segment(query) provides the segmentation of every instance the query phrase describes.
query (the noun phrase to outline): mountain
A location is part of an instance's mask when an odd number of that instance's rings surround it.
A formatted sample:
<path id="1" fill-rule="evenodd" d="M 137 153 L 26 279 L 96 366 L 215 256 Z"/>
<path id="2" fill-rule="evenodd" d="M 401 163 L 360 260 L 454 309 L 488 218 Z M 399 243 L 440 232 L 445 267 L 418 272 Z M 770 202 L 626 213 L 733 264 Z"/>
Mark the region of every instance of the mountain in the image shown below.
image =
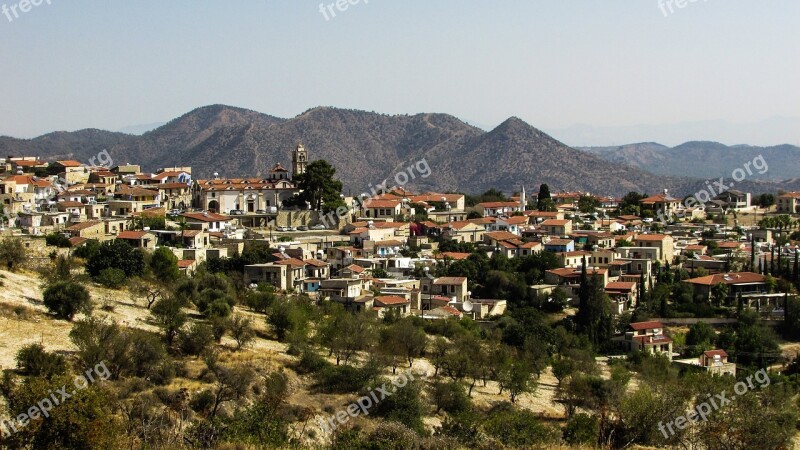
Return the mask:
<path id="1" fill-rule="evenodd" d="M 768 170 L 752 170 L 752 174 L 748 174 L 748 180 L 761 180 L 776 181 L 800 177 L 800 147 L 789 145 L 762 147 L 745 145 L 727 146 L 717 142 L 693 141 L 671 148 L 655 143 L 634 144 L 614 147 L 586 147 L 580 149 L 611 162 L 631 165 L 657 174 L 671 176 L 684 176 L 707 179 L 721 177 L 731 177 L 732 172 L 761 156 L 766 164 Z"/>
<path id="2" fill-rule="evenodd" d="M 773 117 L 764 120 L 748 123 L 735 123 L 723 120 L 687 121 L 675 123 L 652 125 L 614 126 L 606 127 L 578 124 L 567 128 L 548 128 L 547 132 L 571 146 L 614 145 L 631 142 L 657 141 L 672 146 L 689 141 L 715 140 L 730 145 L 744 143 L 759 145 L 770 145 L 778 142 L 800 146 L 800 117 Z"/>
<path id="3" fill-rule="evenodd" d="M 619 195 L 633 190 L 652 193 L 668 188 L 675 194 L 693 193 L 702 186 L 702 182 L 685 178 L 652 175 L 638 167 L 607 160 L 607 152 L 574 150 L 518 118 L 510 118 L 488 133 L 447 114 L 390 115 L 328 107 L 314 108 L 288 120 L 245 109 L 221 105 L 213 105 L 199 108 L 140 136 L 96 130 L 53 133 L 30 140 L 0 137 L 0 155 L 36 155 L 49 160 L 66 158 L 87 161 L 105 148 L 116 163 L 139 163 L 149 172 L 165 166 L 188 165 L 193 166 L 195 178 L 209 177 L 216 172 L 225 177 L 265 176 L 276 162 L 291 168 L 291 151 L 300 141 L 306 146 L 312 159 L 325 159 L 337 167 L 337 175 L 345 184 L 345 192 L 355 195 L 387 179 L 387 186 L 395 184 L 395 175 L 418 163 L 409 187 L 417 189 L 479 193 L 493 187 L 512 193 L 524 185 L 534 191 L 540 183 L 548 183 L 553 191 L 570 190 Z M 772 190 L 776 184 L 763 182 L 752 186 L 763 191 Z M 425 178 L 418 168 L 429 168 L 431 175 Z"/>

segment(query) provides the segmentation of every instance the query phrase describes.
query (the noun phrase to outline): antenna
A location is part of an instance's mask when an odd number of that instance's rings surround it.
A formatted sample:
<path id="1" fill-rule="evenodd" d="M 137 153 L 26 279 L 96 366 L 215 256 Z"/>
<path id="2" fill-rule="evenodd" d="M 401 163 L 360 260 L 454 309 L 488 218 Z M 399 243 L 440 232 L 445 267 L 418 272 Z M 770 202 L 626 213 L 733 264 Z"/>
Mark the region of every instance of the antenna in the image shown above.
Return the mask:
<path id="1" fill-rule="evenodd" d="M 470 312 L 473 310 L 474 306 L 472 302 L 471 303 L 468 299 L 464 301 L 462 305 L 462 308 L 464 312 Z"/>

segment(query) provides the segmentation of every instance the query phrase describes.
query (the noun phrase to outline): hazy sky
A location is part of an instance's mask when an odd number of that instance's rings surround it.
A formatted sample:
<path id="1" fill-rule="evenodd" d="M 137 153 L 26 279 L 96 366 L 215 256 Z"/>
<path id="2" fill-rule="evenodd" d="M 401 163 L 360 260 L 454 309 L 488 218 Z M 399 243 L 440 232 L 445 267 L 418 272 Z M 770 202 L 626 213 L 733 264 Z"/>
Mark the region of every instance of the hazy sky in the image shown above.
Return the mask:
<path id="1" fill-rule="evenodd" d="M 800 118 L 800 0 L 696 0 L 666 16 L 656 0 L 363 0 L 327 20 L 319 10 L 320 0 L 45 0 L 17 17 L 0 15 L 0 134 L 29 137 L 55 130 L 71 130 L 92 127 L 115 130 L 128 126 L 169 120 L 201 105 L 223 103 L 290 118 L 313 106 L 326 105 L 390 113 L 445 112 L 482 126 L 494 126 L 513 115 L 546 130 L 565 129 L 577 124 L 607 127 L 717 120 L 746 124 L 773 118 Z M 0 0 L 0 6 L 16 7 L 19 0 Z M 775 144 L 790 140 L 785 136 L 775 136 Z"/>

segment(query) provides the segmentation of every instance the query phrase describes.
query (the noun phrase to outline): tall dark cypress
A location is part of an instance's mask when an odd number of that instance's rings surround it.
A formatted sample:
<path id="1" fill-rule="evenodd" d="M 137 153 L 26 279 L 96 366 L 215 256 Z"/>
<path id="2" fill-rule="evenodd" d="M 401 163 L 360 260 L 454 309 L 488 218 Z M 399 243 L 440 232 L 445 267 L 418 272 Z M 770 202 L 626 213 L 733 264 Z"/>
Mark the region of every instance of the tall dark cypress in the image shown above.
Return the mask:
<path id="1" fill-rule="evenodd" d="M 750 268 L 750 272 L 755 271 L 755 261 L 756 257 L 755 250 L 755 239 L 752 235 L 751 238 L 751 249 Z"/>
<path id="2" fill-rule="evenodd" d="M 770 258 L 769 274 L 774 276 L 775 272 L 775 258 L 774 245 L 772 245 L 770 251 Z"/>
<path id="3" fill-rule="evenodd" d="M 795 248 L 794 257 L 793 278 L 796 284 L 800 285 L 800 272 L 799 261 L 798 261 L 800 257 L 800 249 L 797 245 Z"/>

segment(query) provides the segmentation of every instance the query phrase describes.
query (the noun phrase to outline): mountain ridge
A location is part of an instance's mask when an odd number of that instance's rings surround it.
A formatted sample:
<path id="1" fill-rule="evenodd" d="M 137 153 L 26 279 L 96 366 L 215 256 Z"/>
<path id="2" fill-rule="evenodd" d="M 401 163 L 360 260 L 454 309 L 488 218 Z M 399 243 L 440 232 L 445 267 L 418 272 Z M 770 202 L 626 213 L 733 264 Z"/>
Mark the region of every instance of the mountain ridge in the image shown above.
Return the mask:
<path id="1" fill-rule="evenodd" d="M 394 175 L 409 165 L 424 159 L 431 168 L 433 176 L 413 179 L 409 187 L 426 190 L 478 193 L 494 187 L 510 192 L 547 182 L 554 191 L 576 190 L 606 195 L 622 195 L 633 190 L 653 193 L 668 189 L 678 194 L 694 193 L 703 183 L 683 177 L 654 175 L 634 165 L 607 160 L 608 155 L 571 148 L 517 117 L 510 117 L 491 130 L 485 131 L 448 114 L 426 113 L 393 115 L 324 106 L 309 109 L 292 118 L 281 118 L 243 108 L 217 104 L 196 108 L 140 136 L 94 129 L 51 133 L 32 139 L 0 138 L 0 152 L 6 155 L 34 155 L 50 160 L 67 158 L 85 161 L 106 149 L 116 163 L 140 163 L 148 171 L 169 166 L 187 165 L 193 167 L 195 178 L 209 177 L 214 172 L 226 177 L 265 176 L 276 162 L 291 168 L 291 151 L 300 141 L 307 147 L 311 159 L 325 159 L 337 168 L 337 176 L 345 183 L 345 193 L 359 192 Z M 754 189 L 773 190 L 779 184 L 764 181 L 752 184 Z"/>

